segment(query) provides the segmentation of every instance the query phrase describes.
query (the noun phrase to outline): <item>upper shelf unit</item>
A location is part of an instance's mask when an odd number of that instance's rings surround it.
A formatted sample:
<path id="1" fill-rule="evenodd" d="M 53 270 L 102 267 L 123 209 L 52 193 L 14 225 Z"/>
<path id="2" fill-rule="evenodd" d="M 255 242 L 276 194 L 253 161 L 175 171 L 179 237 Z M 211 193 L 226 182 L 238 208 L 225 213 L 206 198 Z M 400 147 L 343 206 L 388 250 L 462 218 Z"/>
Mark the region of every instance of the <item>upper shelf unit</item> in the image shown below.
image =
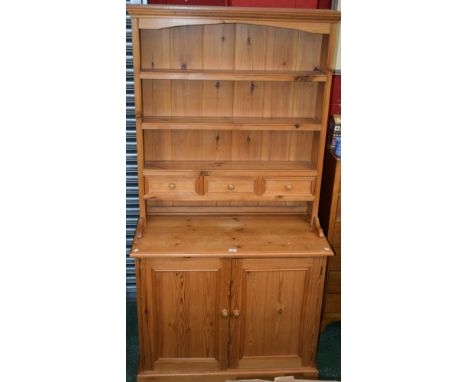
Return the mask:
<path id="1" fill-rule="evenodd" d="M 159 69 L 157 70 L 142 70 L 139 75 L 140 79 L 160 79 L 183 80 L 219 80 L 242 81 L 286 81 L 309 82 L 326 82 L 328 76 L 317 69 L 312 71 L 265 71 L 235 70 L 231 71 L 227 70 L 195 70 Z"/>

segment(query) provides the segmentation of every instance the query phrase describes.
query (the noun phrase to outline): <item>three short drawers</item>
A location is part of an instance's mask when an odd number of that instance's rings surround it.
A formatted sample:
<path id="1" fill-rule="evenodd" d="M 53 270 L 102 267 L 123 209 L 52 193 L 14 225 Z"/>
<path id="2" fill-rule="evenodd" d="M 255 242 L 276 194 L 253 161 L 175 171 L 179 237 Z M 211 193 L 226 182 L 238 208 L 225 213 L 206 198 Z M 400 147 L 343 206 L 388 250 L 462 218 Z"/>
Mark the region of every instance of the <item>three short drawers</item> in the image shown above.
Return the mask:
<path id="1" fill-rule="evenodd" d="M 145 181 L 145 199 L 172 200 L 259 200 L 300 200 L 307 201 L 314 200 L 315 182 L 315 177 L 253 176 L 243 176 L 185 175 L 181 176 L 149 175 L 144 177 Z"/>

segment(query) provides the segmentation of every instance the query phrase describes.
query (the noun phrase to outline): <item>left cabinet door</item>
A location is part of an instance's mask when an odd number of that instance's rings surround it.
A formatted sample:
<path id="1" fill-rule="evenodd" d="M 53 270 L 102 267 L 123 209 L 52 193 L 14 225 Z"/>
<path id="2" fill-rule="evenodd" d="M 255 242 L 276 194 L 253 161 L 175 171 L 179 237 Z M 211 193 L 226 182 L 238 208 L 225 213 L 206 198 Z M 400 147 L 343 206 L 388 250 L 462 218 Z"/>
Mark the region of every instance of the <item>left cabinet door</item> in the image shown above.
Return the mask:
<path id="1" fill-rule="evenodd" d="M 140 361 L 142 370 L 150 370 L 167 373 L 177 373 L 190 370 L 209 371 L 221 370 L 227 368 L 228 351 L 229 319 L 228 315 L 229 303 L 230 261 L 212 258 L 198 259 L 163 259 L 141 259 L 139 290 L 139 319 L 141 348 Z"/>

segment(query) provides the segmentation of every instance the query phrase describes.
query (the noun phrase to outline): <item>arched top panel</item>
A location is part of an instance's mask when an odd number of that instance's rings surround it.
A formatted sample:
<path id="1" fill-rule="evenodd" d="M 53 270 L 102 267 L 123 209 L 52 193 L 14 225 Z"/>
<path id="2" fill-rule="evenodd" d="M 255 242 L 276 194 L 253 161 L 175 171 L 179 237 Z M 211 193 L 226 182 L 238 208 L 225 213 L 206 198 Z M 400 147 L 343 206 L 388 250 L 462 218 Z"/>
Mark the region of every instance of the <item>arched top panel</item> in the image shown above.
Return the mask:
<path id="1" fill-rule="evenodd" d="M 219 23 L 212 20 L 208 23 L 199 23 L 195 20 L 190 20 L 190 24 L 179 25 L 179 21 L 175 19 L 167 20 L 162 20 L 152 19 L 159 23 L 151 28 L 140 29 L 141 60 L 141 70 L 175 69 L 187 71 L 196 70 L 277 71 L 311 72 L 318 69 L 324 69 L 324 47 L 327 43 L 327 37 L 319 33 L 310 33 L 300 30 L 254 22 L 228 23 Z"/>
<path id="2" fill-rule="evenodd" d="M 282 28 L 293 29 L 311 33 L 328 34 L 330 33 L 331 27 L 329 23 L 310 23 L 290 21 L 274 20 L 256 20 L 234 19 L 220 19 L 180 18 L 164 18 L 140 17 L 138 24 L 139 29 L 161 29 L 179 26 L 198 25 L 229 24 L 242 24 L 268 26 Z"/>

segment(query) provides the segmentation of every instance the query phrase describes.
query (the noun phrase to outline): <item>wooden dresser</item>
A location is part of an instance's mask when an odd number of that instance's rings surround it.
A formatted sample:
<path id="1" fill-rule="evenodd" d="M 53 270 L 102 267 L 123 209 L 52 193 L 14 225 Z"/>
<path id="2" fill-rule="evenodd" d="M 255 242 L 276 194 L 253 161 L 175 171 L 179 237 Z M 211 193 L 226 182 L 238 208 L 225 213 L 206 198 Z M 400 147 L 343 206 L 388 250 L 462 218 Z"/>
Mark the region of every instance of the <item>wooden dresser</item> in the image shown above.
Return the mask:
<path id="1" fill-rule="evenodd" d="M 138 381 L 223 381 L 227 379 L 269 377 L 284 375 L 318 377 L 315 361 L 327 260 L 333 253 L 320 225 L 318 214 L 331 79 L 331 69 L 340 14 L 334 11 L 219 7 L 130 6 L 126 7 L 132 18 L 140 216 L 132 251 L 136 266 L 140 356 Z"/>
<path id="2" fill-rule="evenodd" d="M 334 321 L 341 320 L 341 159 L 337 157 L 327 149 L 325 155 L 323 169 L 323 177 L 319 212 L 319 216 L 324 228 L 326 236 L 330 243 L 336 255 L 328 259 L 327 275 L 323 308 L 321 329 L 324 330 L 329 323 Z"/>

